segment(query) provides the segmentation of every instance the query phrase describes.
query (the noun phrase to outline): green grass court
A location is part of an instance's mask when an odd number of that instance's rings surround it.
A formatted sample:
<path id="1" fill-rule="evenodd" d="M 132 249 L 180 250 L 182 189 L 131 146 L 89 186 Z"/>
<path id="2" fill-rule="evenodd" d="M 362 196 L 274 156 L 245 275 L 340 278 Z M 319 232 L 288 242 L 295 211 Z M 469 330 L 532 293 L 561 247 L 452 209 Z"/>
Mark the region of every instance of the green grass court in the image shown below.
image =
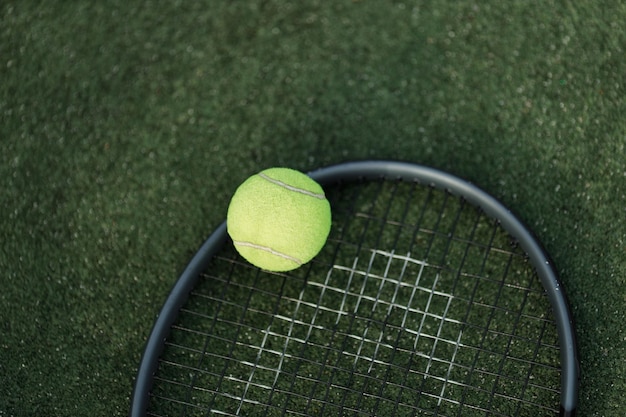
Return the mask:
<path id="1" fill-rule="evenodd" d="M 500 199 L 532 228 L 553 258 L 568 293 L 577 328 L 581 362 L 580 417 L 623 416 L 626 405 L 626 221 L 626 4 L 622 1 L 378 1 L 368 0 L 308 1 L 42 2 L 29 0 L 3 2 L 0 6 L 0 313 L 0 416 L 126 416 L 135 372 L 153 320 L 179 273 L 205 238 L 224 220 L 230 196 L 245 177 L 270 166 L 287 166 L 305 171 L 342 161 L 368 159 L 400 159 L 443 169 L 469 180 Z"/>

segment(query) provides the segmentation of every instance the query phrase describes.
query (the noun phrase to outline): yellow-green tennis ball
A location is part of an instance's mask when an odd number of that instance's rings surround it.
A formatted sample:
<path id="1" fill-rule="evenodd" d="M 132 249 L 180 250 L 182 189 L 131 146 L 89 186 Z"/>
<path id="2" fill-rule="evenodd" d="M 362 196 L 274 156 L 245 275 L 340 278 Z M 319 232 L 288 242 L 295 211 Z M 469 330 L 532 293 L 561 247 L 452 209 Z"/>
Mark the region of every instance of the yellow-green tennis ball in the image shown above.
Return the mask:
<path id="1" fill-rule="evenodd" d="M 228 209 L 227 220 L 227 229 L 237 251 L 250 263 L 265 270 L 276 271 L 287 271 L 295 269 L 308 262 L 319 253 L 326 241 L 331 228 L 331 214 L 330 205 L 321 186 L 305 174 L 288 168 L 270 168 L 250 177 L 240 185 L 233 196 Z"/>

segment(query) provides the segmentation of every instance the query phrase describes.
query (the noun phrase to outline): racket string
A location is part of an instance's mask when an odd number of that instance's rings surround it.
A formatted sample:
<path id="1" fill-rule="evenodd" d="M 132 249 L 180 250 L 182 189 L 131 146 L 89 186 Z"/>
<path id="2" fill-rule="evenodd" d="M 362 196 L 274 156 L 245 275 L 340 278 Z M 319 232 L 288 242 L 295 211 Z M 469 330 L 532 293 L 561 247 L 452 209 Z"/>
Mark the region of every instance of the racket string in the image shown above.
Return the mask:
<path id="1" fill-rule="evenodd" d="M 337 203 L 334 230 L 325 255 L 291 275 L 271 274 L 247 267 L 234 253 L 222 252 L 192 294 L 169 341 L 157 378 L 181 389 L 185 396 L 161 396 L 181 415 L 441 415 L 531 415 L 557 411 L 541 404 L 545 396 L 558 398 L 558 350 L 545 297 L 518 248 L 512 247 L 496 223 L 459 198 L 430 189 L 423 191 L 413 184 L 381 184 L 336 191 L 335 196 L 345 196 Z M 537 383 L 537 375 L 545 375 L 552 384 Z M 513 317 L 514 323 L 501 327 L 500 321 Z M 166 389 L 154 391 L 157 398 Z M 512 405 L 503 405 L 506 398 Z"/>

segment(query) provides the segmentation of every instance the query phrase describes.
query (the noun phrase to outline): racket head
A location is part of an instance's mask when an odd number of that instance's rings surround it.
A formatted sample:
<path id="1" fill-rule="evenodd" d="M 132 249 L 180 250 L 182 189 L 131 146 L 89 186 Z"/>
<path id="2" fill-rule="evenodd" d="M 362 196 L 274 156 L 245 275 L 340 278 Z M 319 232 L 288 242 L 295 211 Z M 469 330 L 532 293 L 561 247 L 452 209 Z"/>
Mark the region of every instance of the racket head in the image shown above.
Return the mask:
<path id="1" fill-rule="evenodd" d="M 476 208 L 509 236 L 519 249 L 514 258 L 526 258 L 541 285 L 540 292 L 545 294 L 549 303 L 551 318 L 543 321 L 554 326 L 557 340 L 552 347 L 559 350 L 559 365 L 560 383 L 557 389 L 560 400 L 560 416 L 575 416 L 578 393 L 579 368 L 574 327 L 566 296 L 549 256 L 526 226 L 508 209 L 496 199 L 476 186 L 445 172 L 415 164 L 393 161 L 360 161 L 335 165 L 308 173 L 326 189 L 339 189 L 338 194 L 348 191 L 352 184 L 382 184 L 388 182 L 395 184 L 409 184 L 422 190 L 433 190 L 446 198 L 451 197 L 454 203 Z M 241 267 L 234 251 L 228 260 L 220 255 L 225 247 L 229 247 L 225 223 L 222 223 L 203 244 L 175 284 L 156 320 L 140 363 L 131 400 L 130 416 L 144 416 L 149 406 L 154 380 L 159 368 L 159 362 L 169 336 L 189 296 L 200 281 L 207 279 L 206 270 L 217 257 L 227 263 Z M 377 248 L 381 243 L 380 237 L 372 236 L 375 245 L 355 241 L 356 253 L 370 253 L 371 258 L 362 260 L 365 266 L 355 267 L 348 260 L 337 263 L 337 251 L 331 256 L 332 262 L 322 265 L 328 271 L 342 271 L 367 277 L 383 276 L 372 271 L 370 265 L 378 261 L 411 263 L 413 268 L 422 269 L 429 263 L 419 258 L 415 259 L 407 254 Z M 314 282 L 311 277 L 312 270 L 320 266 L 315 259 L 311 265 L 303 267 L 302 271 L 307 271 L 300 283 Z M 331 292 L 350 291 L 318 281 L 317 286 Z M 331 247 L 335 242 L 339 245 L 346 240 L 346 236 L 331 237 Z M 444 313 L 433 314 L 441 323 L 453 321 L 446 318 Z M 407 203 L 401 216 L 404 223 L 407 211 L 416 211 Z M 295 282 L 291 275 L 273 274 L 282 277 L 283 282 Z M 268 273 L 245 265 L 255 275 Z M 453 341 L 454 337 L 442 338 L 441 346 Z M 455 362 L 448 358 L 443 360 L 451 370 Z M 432 347 L 430 362 L 439 362 Z M 444 293 L 448 301 L 455 299 L 456 295 Z M 387 218 L 379 217 L 382 222 L 394 223 Z M 380 281 L 381 289 L 387 278 L 386 274 Z M 460 331 L 456 347 L 462 345 Z M 469 383 L 463 383 L 460 388 L 467 390 Z M 419 226 L 414 229 L 415 234 L 421 233 Z M 390 311 L 395 302 L 387 302 Z M 476 410 L 483 413 L 487 411 L 477 406 Z M 444 392 L 436 401 L 441 404 Z M 331 272 L 321 272 L 322 276 L 329 276 Z M 394 196 L 379 197 L 381 201 Z M 344 203 L 354 203 L 349 197 Z M 518 313 L 520 318 L 527 313 Z M 402 352 L 411 350 L 403 347 Z M 452 238 L 461 241 L 465 238 Z M 468 365 L 466 371 L 472 371 Z M 294 315 L 290 320 L 297 320 Z M 416 408 L 414 413 L 422 409 Z"/>

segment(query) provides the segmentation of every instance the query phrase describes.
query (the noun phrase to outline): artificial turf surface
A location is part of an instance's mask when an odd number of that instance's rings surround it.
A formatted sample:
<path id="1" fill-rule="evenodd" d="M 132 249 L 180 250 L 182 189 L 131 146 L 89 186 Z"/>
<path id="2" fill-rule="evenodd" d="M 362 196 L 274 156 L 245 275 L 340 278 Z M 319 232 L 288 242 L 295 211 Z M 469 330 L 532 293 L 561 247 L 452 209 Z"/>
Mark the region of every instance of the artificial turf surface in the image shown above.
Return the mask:
<path id="1" fill-rule="evenodd" d="M 533 229 L 553 257 L 567 291 L 577 326 L 582 372 L 579 416 L 622 416 L 626 405 L 626 330 L 626 251 L 626 141 L 625 92 L 626 4 L 621 1 L 496 1 L 466 2 L 282 1 L 114 2 L 7 1 L 0 6 L 0 271 L 0 416 L 126 415 L 138 360 L 154 318 L 177 275 L 206 236 L 224 219 L 229 198 L 238 184 L 250 174 L 273 165 L 307 170 L 345 160 L 376 158 L 401 159 L 442 168 L 474 182 L 504 201 Z"/>

